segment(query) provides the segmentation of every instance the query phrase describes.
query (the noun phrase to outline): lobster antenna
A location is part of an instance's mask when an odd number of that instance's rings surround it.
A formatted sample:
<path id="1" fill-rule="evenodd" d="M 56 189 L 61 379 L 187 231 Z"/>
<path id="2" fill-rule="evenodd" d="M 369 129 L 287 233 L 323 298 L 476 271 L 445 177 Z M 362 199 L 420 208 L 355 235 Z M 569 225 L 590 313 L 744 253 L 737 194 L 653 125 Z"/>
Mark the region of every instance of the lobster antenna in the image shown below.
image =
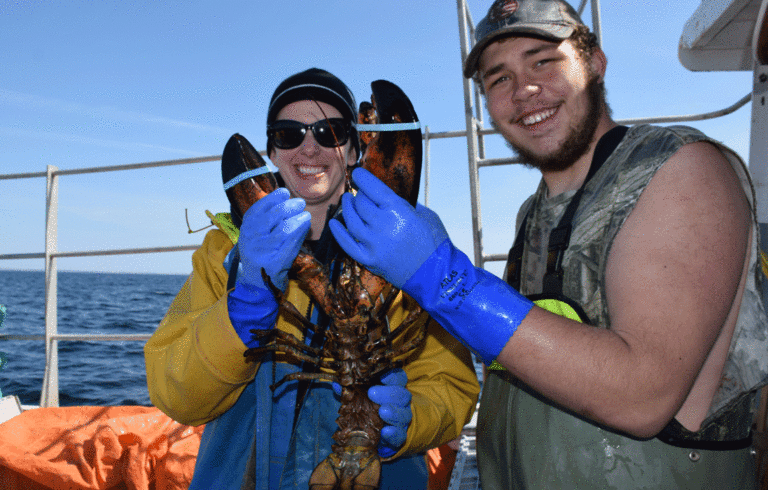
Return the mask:
<path id="1" fill-rule="evenodd" d="M 185 208 L 185 216 L 186 222 L 188 229 L 188 234 L 191 234 L 199 232 L 215 225 L 211 224 L 202 228 L 196 230 L 192 230 L 189 221 L 188 214 L 188 210 L 189 209 Z"/>

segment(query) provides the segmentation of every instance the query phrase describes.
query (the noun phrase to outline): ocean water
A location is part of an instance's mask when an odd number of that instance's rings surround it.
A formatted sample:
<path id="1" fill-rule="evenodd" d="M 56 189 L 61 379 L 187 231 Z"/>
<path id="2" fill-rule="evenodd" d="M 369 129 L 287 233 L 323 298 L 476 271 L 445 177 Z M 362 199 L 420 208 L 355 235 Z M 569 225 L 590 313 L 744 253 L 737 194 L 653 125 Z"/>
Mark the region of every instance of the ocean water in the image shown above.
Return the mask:
<path id="1" fill-rule="evenodd" d="M 186 279 L 184 275 L 88 273 L 84 272 L 58 272 L 58 333 L 116 334 L 152 334 Z M 59 341 L 59 406 L 100 405 L 151 405 L 147 389 L 143 349 L 144 341 Z M 0 303 L 7 307 L 6 318 L 0 333 L 44 335 L 45 331 L 44 310 L 44 271 L 0 271 Z M 0 390 L 3 395 L 17 395 L 23 405 L 39 405 L 45 364 L 44 341 L 21 341 L 0 339 L 0 352 L 6 353 L 7 363 L 0 371 Z M 482 366 L 477 362 L 474 366 L 481 380 Z"/>
<path id="2" fill-rule="evenodd" d="M 186 279 L 185 275 L 122 274 L 71 272 L 58 272 L 58 333 L 118 334 L 152 334 Z M 95 342 L 59 341 L 59 385 L 61 406 L 95 405 L 150 405 L 147 389 L 142 341 Z M 7 306 L 6 318 L 0 333 L 17 334 L 44 334 L 44 273 L 40 271 L 16 271 L 0 270 L 0 304 Z M 0 339 L 0 351 L 6 353 L 7 363 L 0 373 L 0 389 L 3 395 L 17 395 L 23 404 L 39 405 L 45 362 L 44 341 L 13 341 Z"/>

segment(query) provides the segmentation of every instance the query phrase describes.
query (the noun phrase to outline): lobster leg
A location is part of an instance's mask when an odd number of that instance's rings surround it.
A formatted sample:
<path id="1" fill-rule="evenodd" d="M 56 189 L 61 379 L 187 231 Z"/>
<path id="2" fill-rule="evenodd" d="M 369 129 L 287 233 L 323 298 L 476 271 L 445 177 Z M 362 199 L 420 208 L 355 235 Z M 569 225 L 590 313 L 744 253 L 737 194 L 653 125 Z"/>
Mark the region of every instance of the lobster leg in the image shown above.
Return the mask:
<path id="1" fill-rule="evenodd" d="M 311 380 L 331 382 L 338 382 L 338 379 L 334 375 L 327 373 L 319 373 L 298 372 L 292 373 L 285 376 L 280 380 L 269 387 L 274 390 L 286 382 L 294 380 Z"/>
<path id="2" fill-rule="evenodd" d="M 280 352 L 288 354 L 294 359 L 307 362 L 324 367 L 332 367 L 314 356 L 305 352 L 297 341 L 288 341 L 283 337 L 279 343 L 271 343 L 264 346 L 248 349 L 244 355 L 247 361 L 256 362 L 262 358 L 263 354 L 270 352 Z"/>
<path id="3" fill-rule="evenodd" d="M 258 362 L 263 354 L 274 351 L 279 352 L 283 352 L 283 346 L 290 347 L 290 352 L 296 352 L 295 356 L 301 356 L 301 360 L 311 361 L 315 364 L 320 364 L 317 360 L 321 358 L 322 351 L 302 343 L 299 339 L 292 334 L 273 329 L 269 330 L 254 330 L 251 331 L 256 339 L 261 340 L 269 339 L 269 344 L 259 347 L 254 347 L 247 350 L 244 355 L 250 361 Z M 277 340 L 277 344 L 270 343 Z"/>
<path id="4" fill-rule="evenodd" d="M 425 312 L 420 308 L 417 308 L 412 311 L 409 314 L 401 323 L 401 324 L 388 334 L 386 338 L 386 341 L 391 343 L 393 341 L 404 331 L 409 327 L 422 316 Z M 426 331 L 426 326 L 429 320 L 427 320 L 422 330 Z"/>

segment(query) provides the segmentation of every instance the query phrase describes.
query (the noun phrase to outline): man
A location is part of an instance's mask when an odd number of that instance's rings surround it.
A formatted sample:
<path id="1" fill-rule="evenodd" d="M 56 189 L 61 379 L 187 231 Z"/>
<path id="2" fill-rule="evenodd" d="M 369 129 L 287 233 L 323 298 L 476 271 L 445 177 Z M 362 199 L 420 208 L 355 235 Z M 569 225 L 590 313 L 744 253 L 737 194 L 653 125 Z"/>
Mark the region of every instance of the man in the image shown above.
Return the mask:
<path id="1" fill-rule="evenodd" d="M 765 312 L 759 292 L 758 256 L 754 198 L 746 168 L 735 153 L 690 127 L 620 127 L 612 120 L 603 89 L 607 58 L 571 6 L 561 0 L 497 0 L 476 29 L 476 43 L 464 64 L 464 75 L 480 82 L 493 123 L 517 154 L 542 172 L 541 186 L 520 210 L 518 236 L 507 263 L 506 283 L 477 268 L 447 240 L 432 240 L 437 225 L 426 222 L 362 169 L 352 173 L 360 192 L 342 199 L 346 226 L 330 223 L 339 244 L 357 260 L 399 286 L 489 365 L 478 421 L 478 460 L 483 490 L 507 488 L 587 489 L 606 488 L 753 488 L 754 480 L 750 433 L 756 388 L 765 384 L 768 367 Z M 410 260 L 390 261 L 397 252 Z"/>
<path id="2" fill-rule="evenodd" d="M 232 221 L 240 232 L 226 234 L 227 225 L 208 233 L 201 248 L 193 254 L 193 272 L 145 348 L 148 384 L 152 402 L 176 420 L 195 425 L 206 423 L 191 489 L 265 489 L 306 488 L 313 469 L 330 453 L 340 402 L 330 383 L 293 381 L 282 384 L 273 393 L 270 387 L 287 375 L 301 370 L 301 365 L 282 354 L 267 356 L 260 364 L 244 362 L 245 349 L 259 345 L 250 330 L 277 328 L 303 339 L 300 330 L 279 310 L 275 297 L 261 278 L 262 267 L 286 298 L 317 325 L 330 321 L 287 274 L 302 244 L 312 248 L 317 259 L 328 265 L 339 251 L 325 225 L 344 191 L 346 169 L 356 163 L 360 151 L 355 126 L 357 105 L 344 82 L 324 70 L 312 69 L 290 76 L 276 88 L 267 113 L 268 155 L 279 171 L 280 188 L 253 204 L 242 217 L 233 207 Z M 385 423 L 378 452 L 383 459 L 381 488 L 426 488 L 427 475 L 423 451 L 457 437 L 474 410 L 479 388 L 468 350 L 431 320 L 425 345 L 403 367 L 381 376 L 381 384 L 368 390 L 369 399 L 380 405 L 379 413 Z M 415 303 L 401 294 L 388 313 L 392 329 L 401 323 Z M 420 325 L 411 326 L 402 337 L 412 339 Z M 323 342 L 310 332 L 304 342 Z M 228 286 L 229 276 L 233 276 L 234 287 Z"/>

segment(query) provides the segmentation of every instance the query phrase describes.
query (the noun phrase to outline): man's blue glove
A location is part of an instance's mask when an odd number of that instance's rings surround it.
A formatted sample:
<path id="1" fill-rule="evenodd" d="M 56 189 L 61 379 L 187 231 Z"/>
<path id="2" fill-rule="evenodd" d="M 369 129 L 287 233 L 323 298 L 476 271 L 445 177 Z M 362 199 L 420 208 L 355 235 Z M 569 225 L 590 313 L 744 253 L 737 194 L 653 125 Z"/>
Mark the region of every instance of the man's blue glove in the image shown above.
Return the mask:
<path id="1" fill-rule="evenodd" d="M 330 220 L 329 225 L 334 236 L 341 247 L 353 258 L 400 289 L 447 236 L 440 220 L 422 206 L 420 213 L 367 170 L 358 167 L 351 175 L 358 186 L 358 195 L 345 194 L 341 197 L 346 230 L 338 220 Z"/>
<path id="2" fill-rule="evenodd" d="M 345 194 L 342 199 L 343 212 L 346 228 L 337 221 L 332 219 L 329 225 L 338 243 L 351 257 L 411 296 L 444 328 L 475 352 L 486 364 L 490 364 L 499 354 L 534 304 L 496 276 L 482 269 L 474 267 L 467 256 L 453 246 L 436 214 L 415 209 L 367 171 L 357 168 L 352 175 L 359 189 L 356 196 Z"/>
<path id="3" fill-rule="evenodd" d="M 262 268 L 276 287 L 282 291 L 287 289 L 287 274 L 311 225 L 311 214 L 304 211 L 305 203 L 303 199 L 291 198 L 287 189 L 279 188 L 252 205 L 244 215 L 237 246 L 239 262 L 235 287 L 228 296 L 228 306 L 230 321 L 241 339 L 249 347 L 258 347 L 258 342 L 253 339 L 250 329 L 268 329 L 273 327 L 277 318 L 278 305 L 272 292 L 268 290 L 262 277 Z"/>
<path id="4" fill-rule="evenodd" d="M 389 371 L 382 376 L 380 380 L 382 384 L 373 386 L 368 391 L 368 396 L 371 401 L 379 405 L 379 415 L 385 424 L 381 431 L 381 436 L 378 451 L 381 458 L 388 458 L 394 455 L 405 443 L 407 436 L 407 430 L 412 419 L 412 414 L 410 405 L 412 396 L 410 392 L 406 387 L 407 381 L 407 375 L 400 367 Z M 332 386 L 334 391 L 337 395 L 341 395 L 341 386 L 334 382 Z"/>

